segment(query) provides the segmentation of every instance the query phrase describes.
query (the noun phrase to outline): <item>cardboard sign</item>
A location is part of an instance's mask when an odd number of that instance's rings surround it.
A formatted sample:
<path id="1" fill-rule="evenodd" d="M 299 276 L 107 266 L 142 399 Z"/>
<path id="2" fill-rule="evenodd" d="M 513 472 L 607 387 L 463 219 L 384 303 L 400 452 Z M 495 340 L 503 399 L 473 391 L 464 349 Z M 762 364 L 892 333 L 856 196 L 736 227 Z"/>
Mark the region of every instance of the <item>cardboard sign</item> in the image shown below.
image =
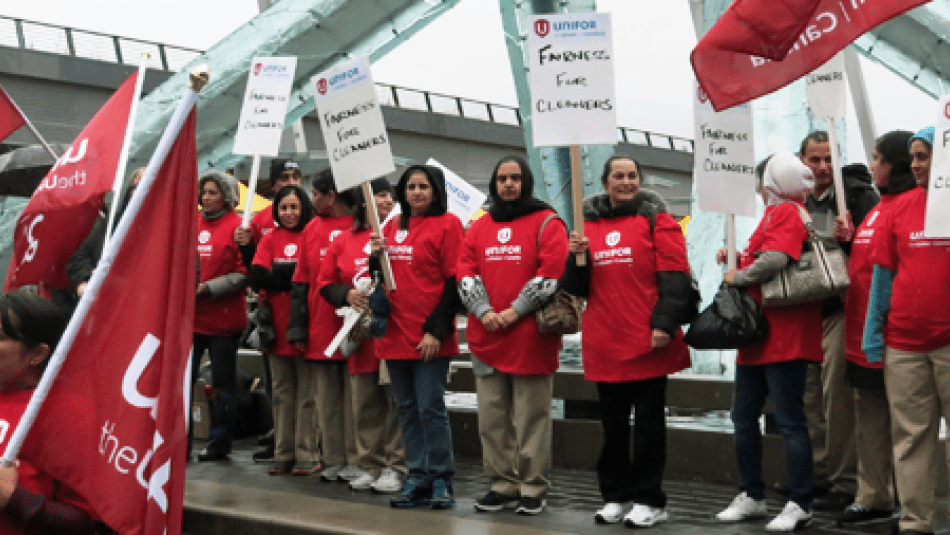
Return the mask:
<path id="1" fill-rule="evenodd" d="M 488 197 L 449 169 L 431 157 L 425 164 L 441 168 L 444 174 L 446 185 L 446 192 L 448 200 L 448 211 L 456 215 L 464 223 L 470 221 Z"/>
<path id="2" fill-rule="evenodd" d="M 940 115 L 936 123 L 927 200 L 924 232 L 924 236 L 928 238 L 945 238 L 950 237 L 950 217 L 946 217 L 950 210 L 950 95 L 944 95 L 939 98 Z"/>
<path id="3" fill-rule="evenodd" d="M 813 117 L 821 119 L 845 117 L 846 109 L 846 78 L 843 54 L 839 52 L 827 62 L 810 73 L 805 77 L 808 105 L 811 110 Z"/>
<path id="4" fill-rule="evenodd" d="M 232 152 L 235 154 L 277 156 L 285 121 L 289 95 L 293 84 L 297 57 L 255 57 L 252 61 Z"/>
<path id="5" fill-rule="evenodd" d="M 618 141 L 610 15 L 605 13 L 576 13 L 559 15 L 552 14 L 529 17 L 528 45 L 533 143 L 535 147 L 582 145 L 592 144 L 615 145 Z"/>
<path id="6" fill-rule="evenodd" d="M 756 192 L 755 163 L 753 145 L 752 110 L 749 104 L 742 104 L 716 113 L 706 95 L 694 81 L 694 114 L 696 122 L 695 136 L 694 171 L 699 206 L 702 210 L 753 217 L 756 213 Z"/>
<path id="7" fill-rule="evenodd" d="M 393 172 L 395 168 L 388 136 L 370 72 L 370 65 L 367 57 L 360 57 L 323 72 L 313 78 L 313 82 L 317 111 L 337 189 L 341 191 Z"/>

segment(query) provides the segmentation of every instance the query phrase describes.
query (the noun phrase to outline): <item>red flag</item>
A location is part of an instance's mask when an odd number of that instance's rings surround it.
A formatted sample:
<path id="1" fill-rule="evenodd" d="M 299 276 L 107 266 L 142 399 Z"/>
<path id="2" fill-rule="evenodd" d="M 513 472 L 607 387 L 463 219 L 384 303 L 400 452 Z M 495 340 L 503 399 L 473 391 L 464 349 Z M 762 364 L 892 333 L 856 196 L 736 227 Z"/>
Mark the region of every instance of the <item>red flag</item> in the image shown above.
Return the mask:
<path id="1" fill-rule="evenodd" d="M 890 19 L 930 0 L 893 0 L 869 2 L 865 0 L 737 0 L 703 36 L 690 56 L 699 83 L 717 111 L 732 107 L 781 88 L 817 68 L 865 32 Z"/>
<path id="2" fill-rule="evenodd" d="M 195 113 L 193 108 L 122 242 L 96 298 L 92 303 L 58 375 L 19 455 L 78 492 L 110 527 L 123 534 L 180 534 L 185 474 L 187 431 L 185 397 L 190 390 L 189 364 L 195 301 L 197 214 L 194 208 L 198 193 L 195 135 Z"/>
<path id="3" fill-rule="evenodd" d="M 26 124 L 26 120 L 17 106 L 5 91 L 0 86 L 0 142 L 22 126 Z"/>
<path id="4" fill-rule="evenodd" d="M 134 94 L 136 74 L 132 75 L 112 96 L 87 125 L 40 183 L 17 222 L 14 238 L 14 251 L 4 288 L 4 292 L 24 285 L 42 283 L 49 288 L 67 288 L 65 269 L 66 263 L 92 229 L 106 193 L 112 189 Z"/>

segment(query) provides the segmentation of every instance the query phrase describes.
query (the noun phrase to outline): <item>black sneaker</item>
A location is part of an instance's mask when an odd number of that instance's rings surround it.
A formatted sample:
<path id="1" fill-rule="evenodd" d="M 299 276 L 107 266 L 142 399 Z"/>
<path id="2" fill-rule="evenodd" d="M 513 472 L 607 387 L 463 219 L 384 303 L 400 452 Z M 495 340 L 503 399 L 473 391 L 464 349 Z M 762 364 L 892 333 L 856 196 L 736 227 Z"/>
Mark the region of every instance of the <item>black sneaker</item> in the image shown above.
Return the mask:
<path id="1" fill-rule="evenodd" d="M 199 462 L 220 461 L 228 460 L 228 456 L 229 452 L 219 447 L 216 447 L 209 444 L 198 454 L 197 458 Z"/>
<path id="2" fill-rule="evenodd" d="M 546 500 L 540 497 L 521 496 L 516 509 L 516 513 L 520 515 L 536 515 L 542 512 L 546 504 Z"/>
<path id="3" fill-rule="evenodd" d="M 455 501 L 451 483 L 443 479 L 437 479 L 432 483 L 431 496 L 429 500 L 429 504 L 432 509 L 449 509 L 454 507 Z"/>
<path id="4" fill-rule="evenodd" d="M 821 498 L 816 498 L 813 502 L 813 509 L 826 512 L 842 512 L 848 506 L 854 502 L 855 496 L 849 493 L 837 491 L 831 491 Z"/>
<path id="5" fill-rule="evenodd" d="M 415 481 L 406 481 L 403 485 L 400 495 L 391 499 L 390 504 L 392 508 L 405 508 L 428 507 L 431 501 L 432 491 L 431 487 L 425 487 L 419 486 Z"/>
<path id="6" fill-rule="evenodd" d="M 273 444 L 263 446 L 260 450 L 254 452 L 252 456 L 253 461 L 257 462 L 261 462 L 270 460 L 274 458 L 274 454 L 275 450 Z"/>
<path id="7" fill-rule="evenodd" d="M 496 491 L 489 491 L 487 494 L 477 500 L 474 505 L 476 510 L 482 512 L 496 512 L 506 508 L 513 508 L 517 506 L 519 502 L 519 496 L 515 495 L 506 495 Z"/>
<path id="8" fill-rule="evenodd" d="M 878 509 L 871 509 L 865 508 L 860 502 L 854 502 L 845 509 L 842 515 L 838 518 L 837 523 L 840 526 L 851 526 L 885 520 L 890 520 L 894 514 L 892 510 Z"/>

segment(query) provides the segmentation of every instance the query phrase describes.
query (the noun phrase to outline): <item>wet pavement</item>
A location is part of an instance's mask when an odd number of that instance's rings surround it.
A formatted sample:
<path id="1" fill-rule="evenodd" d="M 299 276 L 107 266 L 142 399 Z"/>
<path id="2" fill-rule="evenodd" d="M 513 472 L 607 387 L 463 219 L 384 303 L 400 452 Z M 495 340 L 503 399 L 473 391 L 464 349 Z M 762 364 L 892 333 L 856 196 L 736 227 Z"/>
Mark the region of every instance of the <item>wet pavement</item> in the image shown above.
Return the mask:
<path id="1" fill-rule="evenodd" d="M 594 471 L 555 468 L 546 511 L 537 516 L 519 516 L 508 510 L 497 513 L 477 513 L 473 501 L 487 491 L 488 483 L 476 459 L 458 459 L 454 485 L 457 502 L 454 509 L 446 511 L 390 509 L 388 495 L 352 491 L 346 483 L 324 482 L 317 476 L 268 476 L 266 464 L 255 464 L 251 458 L 257 441 L 247 440 L 236 443 L 229 461 L 220 463 L 192 463 L 187 467 L 185 533 L 191 535 L 216 533 L 239 534 L 375 533 L 412 534 L 470 533 L 474 534 L 621 533 L 628 530 L 622 525 L 596 525 L 592 515 L 601 505 Z M 737 491 L 733 486 L 681 481 L 667 481 L 669 521 L 649 530 L 658 533 L 688 533 L 733 534 L 764 533 L 765 520 L 733 524 L 720 524 L 712 516 L 728 505 Z M 849 529 L 837 527 L 832 514 L 818 513 L 812 525 L 799 533 L 889 533 L 888 523 Z M 950 533 L 950 528 L 944 515 L 946 499 L 938 501 L 938 533 Z M 776 515 L 785 503 L 781 496 L 773 494 L 768 497 L 769 512 Z"/>

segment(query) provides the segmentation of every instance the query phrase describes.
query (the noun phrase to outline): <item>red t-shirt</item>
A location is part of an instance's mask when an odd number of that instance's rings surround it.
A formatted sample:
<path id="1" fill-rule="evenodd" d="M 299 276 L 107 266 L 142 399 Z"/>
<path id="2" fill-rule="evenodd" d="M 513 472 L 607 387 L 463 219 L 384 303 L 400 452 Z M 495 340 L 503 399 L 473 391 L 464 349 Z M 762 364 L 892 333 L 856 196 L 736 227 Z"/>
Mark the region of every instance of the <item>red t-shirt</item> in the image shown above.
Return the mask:
<path id="1" fill-rule="evenodd" d="M 247 273 L 238 246 L 234 239 L 234 231 L 242 222 L 241 217 L 232 211 L 212 222 L 199 217 L 199 229 L 197 250 L 200 261 L 200 281 L 204 282 L 233 272 Z M 219 297 L 199 297 L 196 301 L 194 333 L 212 336 L 227 336 L 239 334 L 245 329 L 247 322 L 247 309 L 245 292 L 241 291 Z"/>
<path id="2" fill-rule="evenodd" d="M 263 267 L 269 270 L 276 264 L 296 264 L 299 258 L 303 236 L 302 231 L 295 232 L 279 227 L 272 232 L 266 233 L 259 243 L 252 263 Z M 262 289 L 259 294 L 260 298 L 269 302 L 273 310 L 275 328 L 277 336 L 277 343 L 271 353 L 278 355 L 298 356 L 304 353 L 293 345 L 287 342 L 287 332 L 289 324 L 290 308 L 290 291 L 276 292 Z"/>
<path id="3" fill-rule="evenodd" d="M 481 277 L 493 309 L 498 313 L 509 308 L 527 282 L 537 276 L 554 279 L 560 279 L 568 253 L 567 236 L 563 222 L 553 218 L 544 229 L 539 252 L 538 240 L 541 224 L 554 211 L 545 209 L 528 214 L 509 222 L 497 223 L 489 215 L 479 219 L 470 227 L 463 244 L 458 263 L 458 279 L 477 275 Z M 556 334 L 540 334 L 537 327 L 536 316 L 533 312 L 519 318 L 510 328 L 490 333 L 473 314 L 469 314 L 466 334 L 471 351 L 478 359 L 504 373 L 520 375 L 549 375 L 557 370 L 561 337 Z"/>
<path id="4" fill-rule="evenodd" d="M 393 307 L 388 320 L 388 327 L 386 336 L 378 340 L 376 346 L 378 358 L 389 360 L 418 360 L 421 354 L 416 348 L 424 336 L 423 327 L 425 321 L 441 300 L 446 279 L 454 275 L 464 231 L 462 224 L 455 214 L 447 213 L 439 216 L 410 217 L 406 231 L 399 229 L 399 218 L 394 218 L 383 230 L 387 243 L 396 289 L 388 294 Z M 439 356 L 451 356 L 459 353 L 457 333 L 453 334 L 442 340 Z"/>
<path id="5" fill-rule="evenodd" d="M 689 271 L 685 241 L 681 228 L 668 213 L 659 213 L 651 236 L 649 219 L 641 216 L 628 216 L 585 222 L 584 233 L 589 239 L 592 262 L 589 300 L 583 318 L 583 359 L 585 378 L 590 381 L 605 382 L 626 382 L 664 376 L 690 367 L 690 354 L 680 332 L 663 348 L 653 349 L 650 319 L 659 298 L 657 271 Z"/>
<path id="6" fill-rule="evenodd" d="M 797 360 L 822 361 L 823 357 L 821 346 L 822 324 L 822 301 L 815 301 L 792 305 L 763 307 L 770 327 L 770 333 L 767 339 L 761 343 L 744 346 L 738 350 L 736 364 L 741 365 L 762 365 Z M 739 268 L 744 268 L 753 263 L 755 254 L 767 250 L 779 251 L 798 261 L 808 234 L 795 203 L 786 202 L 766 207 L 764 216 L 750 238 L 747 248 L 741 255 Z M 747 291 L 757 302 L 761 303 L 761 291 L 759 285 L 747 286 Z"/>
<path id="7" fill-rule="evenodd" d="M 342 283 L 354 288 L 358 279 L 369 279 L 368 267 L 370 230 L 366 229 L 361 229 L 357 231 L 351 229 L 346 231 L 331 243 L 327 255 L 322 264 L 317 284 L 321 288 L 331 283 Z M 375 340 L 371 338 L 363 341 L 358 350 L 348 357 L 348 367 L 350 375 L 355 375 L 379 371 L 379 361 L 376 357 Z"/>
<path id="8" fill-rule="evenodd" d="M 249 224 L 252 235 L 252 240 L 259 244 L 264 236 L 279 228 L 273 216 L 273 211 L 270 206 L 254 214 Z"/>
<path id="9" fill-rule="evenodd" d="M 343 355 L 338 351 L 328 358 L 323 353 L 335 336 L 342 325 L 342 318 L 336 315 L 335 310 L 319 293 L 318 277 L 322 263 L 327 254 L 330 243 L 353 225 L 354 217 L 346 216 L 325 218 L 317 217 L 308 224 L 303 231 L 303 237 L 297 265 L 292 281 L 308 284 L 309 334 L 307 349 L 305 353 L 306 358 L 312 360 L 344 360 Z"/>
<path id="10" fill-rule="evenodd" d="M 927 238 L 923 236 L 927 198 L 925 189 L 917 188 L 894 200 L 892 216 L 887 219 L 888 225 L 880 231 L 881 237 L 876 241 L 873 253 L 873 262 L 895 272 L 888 322 L 884 334 L 886 345 L 905 351 L 930 351 L 950 345 L 950 287 L 946 280 L 950 267 L 950 238 Z"/>

